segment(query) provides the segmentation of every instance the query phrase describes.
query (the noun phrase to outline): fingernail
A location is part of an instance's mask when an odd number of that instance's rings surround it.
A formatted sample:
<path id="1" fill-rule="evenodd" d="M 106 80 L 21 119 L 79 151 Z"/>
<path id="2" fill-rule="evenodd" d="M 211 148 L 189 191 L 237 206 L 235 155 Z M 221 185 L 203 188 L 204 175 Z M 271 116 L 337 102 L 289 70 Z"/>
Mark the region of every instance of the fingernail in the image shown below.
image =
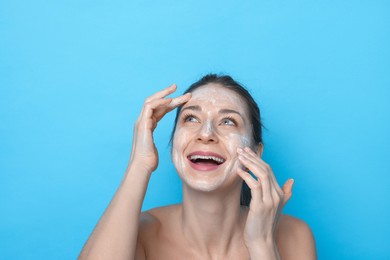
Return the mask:
<path id="1" fill-rule="evenodd" d="M 243 152 L 242 148 L 237 148 L 237 152 L 239 153 L 243 153 Z"/>

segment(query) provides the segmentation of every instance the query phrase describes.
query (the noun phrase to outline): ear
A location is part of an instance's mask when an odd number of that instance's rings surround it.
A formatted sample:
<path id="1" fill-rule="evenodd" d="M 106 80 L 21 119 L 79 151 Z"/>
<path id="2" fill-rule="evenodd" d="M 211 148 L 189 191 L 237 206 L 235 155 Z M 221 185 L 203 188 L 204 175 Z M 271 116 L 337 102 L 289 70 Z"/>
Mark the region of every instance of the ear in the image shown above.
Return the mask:
<path id="1" fill-rule="evenodd" d="M 262 157 L 264 147 L 263 143 L 259 143 L 255 152 L 257 152 L 255 153 L 261 157 Z"/>

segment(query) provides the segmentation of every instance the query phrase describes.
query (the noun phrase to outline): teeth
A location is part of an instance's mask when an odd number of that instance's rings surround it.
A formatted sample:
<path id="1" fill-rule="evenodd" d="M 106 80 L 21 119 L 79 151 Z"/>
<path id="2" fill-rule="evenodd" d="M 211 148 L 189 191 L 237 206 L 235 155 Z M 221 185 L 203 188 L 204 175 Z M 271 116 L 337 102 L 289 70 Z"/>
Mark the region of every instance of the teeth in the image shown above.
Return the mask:
<path id="1" fill-rule="evenodd" d="M 213 160 L 219 163 L 223 163 L 224 161 L 224 159 L 218 157 L 212 156 L 195 155 L 192 155 L 191 157 L 190 155 L 190 160 L 204 159 L 207 160 Z"/>

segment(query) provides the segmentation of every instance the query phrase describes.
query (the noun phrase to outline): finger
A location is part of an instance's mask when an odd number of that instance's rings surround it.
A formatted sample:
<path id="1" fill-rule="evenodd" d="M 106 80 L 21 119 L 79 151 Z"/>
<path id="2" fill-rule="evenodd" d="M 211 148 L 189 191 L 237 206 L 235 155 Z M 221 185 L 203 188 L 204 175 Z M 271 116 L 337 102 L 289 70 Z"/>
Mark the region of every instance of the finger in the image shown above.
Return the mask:
<path id="1" fill-rule="evenodd" d="M 160 99 L 169 95 L 176 91 L 177 86 L 175 85 L 177 84 L 173 84 L 168 87 L 156 93 L 151 96 L 148 97 L 145 101 L 145 103 L 158 99 Z"/>
<path id="2" fill-rule="evenodd" d="M 191 93 L 187 93 L 184 95 L 180 96 L 176 98 L 172 98 L 171 102 L 163 106 L 161 106 L 157 109 L 155 109 L 155 113 L 154 115 L 158 121 L 166 114 L 174 109 L 179 106 L 185 103 L 186 102 L 188 102 L 191 97 Z"/>
<path id="3" fill-rule="evenodd" d="M 262 201 L 262 192 L 260 183 L 253 178 L 249 173 L 239 168 L 237 171 L 237 174 L 243 179 L 250 189 L 251 191 L 252 198 L 253 200 Z"/>
<path id="4" fill-rule="evenodd" d="M 258 182 L 261 184 L 262 192 L 262 196 L 263 202 L 272 203 L 271 185 L 268 176 L 260 166 L 247 158 L 244 154 L 239 154 L 238 158 L 242 163 L 242 164 L 250 170 L 259 180 Z"/>
<path id="5" fill-rule="evenodd" d="M 144 120 L 146 119 L 150 119 L 151 115 L 153 112 L 154 107 L 155 107 L 161 104 L 168 103 L 171 101 L 168 99 L 160 99 L 155 101 L 149 100 L 151 101 L 145 101 L 144 106 L 143 106 L 140 114 L 134 126 L 133 135 L 132 149 L 131 153 L 130 162 L 133 158 L 135 153 L 136 142 L 137 144 L 136 140 L 138 140 L 138 134 L 140 130 L 145 128 L 145 123 L 149 123 L 149 120 Z M 149 124 L 146 127 L 150 128 Z"/>
<path id="6" fill-rule="evenodd" d="M 265 162 L 261 160 L 262 159 L 247 146 L 241 153 L 248 158 L 251 162 L 259 166 L 262 171 L 258 172 L 254 171 L 251 172 L 258 176 L 262 180 L 264 184 L 268 184 L 267 193 L 264 190 L 263 197 L 265 202 L 272 203 L 273 206 L 279 206 L 283 196 L 283 193 L 277 183 L 271 168 Z"/>
<path id="7" fill-rule="evenodd" d="M 163 116 L 174 109 L 175 108 L 183 104 L 188 101 L 191 97 L 191 93 L 187 93 L 184 95 L 180 96 L 176 98 L 172 98 L 171 100 L 172 101 L 166 104 L 162 105 L 161 105 L 155 109 L 154 110 L 153 116 L 157 122 L 160 121 Z"/>
<path id="8" fill-rule="evenodd" d="M 172 110 L 177 107 L 187 102 L 191 99 L 192 94 L 191 93 L 187 93 L 185 94 L 180 96 L 172 99 L 172 101 L 169 105 L 171 111 Z"/>
<path id="9" fill-rule="evenodd" d="M 253 162 L 254 164 L 258 164 L 264 171 L 267 171 L 267 166 L 264 161 L 262 161 L 260 157 L 251 150 L 250 148 L 246 147 L 243 149 L 238 149 L 238 152 L 243 155 L 249 160 Z"/>
<path id="10" fill-rule="evenodd" d="M 248 147 L 246 147 L 245 146 L 244 151 L 248 153 L 248 158 L 249 158 L 253 161 L 255 161 L 261 164 L 265 169 L 269 176 L 270 180 L 270 181 L 275 188 L 279 197 L 283 195 L 282 189 L 280 187 L 272 170 L 270 166 L 258 155 Z"/>
<path id="11" fill-rule="evenodd" d="M 150 101 L 145 103 L 143 111 L 142 111 L 145 116 L 147 117 L 151 117 L 153 113 L 154 109 L 158 108 L 159 107 L 164 105 L 168 105 L 172 100 L 171 98 L 167 98 L 165 99 L 158 99 Z"/>
<path id="12" fill-rule="evenodd" d="M 251 156 L 250 157 L 255 159 L 259 161 L 262 165 L 266 166 L 267 165 L 261 158 L 261 156 L 256 153 L 249 147 L 244 147 L 243 150 L 244 152 L 249 153 L 247 154 Z"/>
<path id="13" fill-rule="evenodd" d="M 141 113 L 140 120 L 139 125 L 138 123 L 138 128 L 144 129 L 145 128 L 153 130 L 157 125 L 157 124 L 162 117 L 162 116 L 157 117 L 155 112 L 159 107 L 168 105 L 171 101 L 171 100 L 172 99 L 169 98 L 165 99 L 160 99 L 154 100 L 150 102 L 145 103 L 145 104 Z"/>
<path id="14" fill-rule="evenodd" d="M 283 184 L 282 190 L 284 194 L 283 198 L 283 202 L 282 205 L 284 206 L 289 200 L 292 196 L 292 188 L 295 181 L 293 180 L 295 179 L 288 179 L 284 185 Z"/>

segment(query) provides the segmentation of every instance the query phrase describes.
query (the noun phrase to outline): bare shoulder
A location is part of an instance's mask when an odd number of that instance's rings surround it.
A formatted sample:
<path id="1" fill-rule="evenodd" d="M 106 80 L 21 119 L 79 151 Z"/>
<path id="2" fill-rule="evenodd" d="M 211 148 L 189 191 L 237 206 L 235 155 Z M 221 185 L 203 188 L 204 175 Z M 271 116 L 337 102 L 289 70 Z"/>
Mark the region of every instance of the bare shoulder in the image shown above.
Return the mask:
<path id="1" fill-rule="evenodd" d="M 179 206 L 177 205 L 171 205 L 152 209 L 141 213 L 139 225 L 138 236 L 136 259 L 138 260 L 151 259 L 173 259 L 167 256 L 175 251 L 169 250 L 172 246 L 172 240 L 175 236 L 175 231 L 177 228 L 177 223 L 176 219 Z"/>
<path id="2" fill-rule="evenodd" d="M 168 227 L 176 215 L 177 210 L 179 206 L 177 205 L 169 205 L 171 206 L 158 207 L 141 213 L 139 227 L 139 237 L 142 242 L 150 241 L 150 237 L 155 237 L 160 234 L 162 230 Z"/>
<path id="3" fill-rule="evenodd" d="M 282 214 L 280 218 L 276 230 L 276 240 L 280 254 L 282 259 L 293 259 L 312 260 L 317 259 L 316 252 L 314 236 L 308 224 L 301 220 L 292 216 Z"/>
<path id="4" fill-rule="evenodd" d="M 284 235 L 292 236 L 296 235 L 301 236 L 305 236 L 305 237 L 309 235 L 312 236 L 312 233 L 310 228 L 306 222 L 290 215 L 282 214 L 279 219 L 277 232 L 281 232 Z"/>
<path id="5" fill-rule="evenodd" d="M 148 211 L 146 211 L 141 213 L 139 225 L 139 235 L 145 235 L 149 233 L 153 233 L 157 231 L 160 224 L 160 223 L 159 219 Z"/>

